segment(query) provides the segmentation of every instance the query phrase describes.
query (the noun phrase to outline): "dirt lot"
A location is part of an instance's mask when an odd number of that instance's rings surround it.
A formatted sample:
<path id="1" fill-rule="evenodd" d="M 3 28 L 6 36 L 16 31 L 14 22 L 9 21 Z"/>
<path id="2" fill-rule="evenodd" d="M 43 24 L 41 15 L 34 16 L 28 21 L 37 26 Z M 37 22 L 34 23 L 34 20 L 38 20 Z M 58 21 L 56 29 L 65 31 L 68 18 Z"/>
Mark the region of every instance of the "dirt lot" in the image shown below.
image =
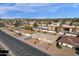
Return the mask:
<path id="1" fill-rule="evenodd" d="M 45 42 L 40 41 L 36 39 L 32 39 L 28 40 L 25 40 L 25 42 L 35 47 L 40 49 L 40 50 L 44 51 L 49 54 L 55 56 L 72 56 L 76 55 L 73 49 L 65 47 L 62 47 L 62 49 L 58 49 L 56 46 L 56 42 L 55 42 L 51 44 L 49 44 Z"/>
<path id="2" fill-rule="evenodd" d="M 32 34 L 34 32 L 30 30 L 20 30 L 25 33 Z"/>

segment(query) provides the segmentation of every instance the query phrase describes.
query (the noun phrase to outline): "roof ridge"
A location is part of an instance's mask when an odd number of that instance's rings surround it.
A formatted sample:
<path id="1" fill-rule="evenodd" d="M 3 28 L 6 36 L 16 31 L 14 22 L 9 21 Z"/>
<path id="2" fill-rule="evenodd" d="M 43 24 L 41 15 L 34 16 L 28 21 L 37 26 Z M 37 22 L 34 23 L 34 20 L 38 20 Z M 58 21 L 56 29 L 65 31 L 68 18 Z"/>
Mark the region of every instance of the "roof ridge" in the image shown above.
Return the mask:
<path id="1" fill-rule="evenodd" d="M 71 44 L 75 43 L 69 38 L 68 40 L 72 43 Z M 68 38 L 68 37 L 67 36 L 67 38 Z"/>

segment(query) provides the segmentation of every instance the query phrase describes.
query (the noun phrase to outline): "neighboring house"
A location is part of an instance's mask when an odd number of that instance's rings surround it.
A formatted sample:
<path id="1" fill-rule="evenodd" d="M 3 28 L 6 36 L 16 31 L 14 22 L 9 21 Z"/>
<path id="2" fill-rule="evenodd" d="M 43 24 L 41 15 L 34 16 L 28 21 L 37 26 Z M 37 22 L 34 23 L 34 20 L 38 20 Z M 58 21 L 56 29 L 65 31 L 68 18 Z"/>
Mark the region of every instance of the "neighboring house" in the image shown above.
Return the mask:
<path id="1" fill-rule="evenodd" d="M 62 25 L 61 27 L 59 22 L 58 24 L 52 24 L 48 26 L 50 30 L 52 30 L 60 32 L 60 31 L 63 32 L 78 32 L 79 31 L 79 27 L 67 25 L 66 24 L 62 24 Z"/>
<path id="2" fill-rule="evenodd" d="M 20 34 L 19 39 L 24 40 L 31 39 L 32 37 L 30 34 L 22 32 L 21 30 L 15 30 L 15 31 L 16 34 Z"/>
<path id="3" fill-rule="evenodd" d="M 51 33 L 56 34 L 56 31 L 48 30 L 48 33 Z"/>
<path id="4" fill-rule="evenodd" d="M 64 35 L 60 37 L 60 39 L 59 37 L 57 41 L 59 42 L 59 46 L 60 45 L 71 48 L 78 47 L 79 47 L 79 37 L 75 36 L 66 36 Z"/>
<path id="5" fill-rule="evenodd" d="M 56 23 L 48 25 L 48 27 L 51 31 L 52 30 L 56 31 L 60 24 L 59 23 Z"/>
<path id="6" fill-rule="evenodd" d="M 46 28 L 40 28 L 36 27 L 38 28 L 33 28 L 33 30 L 38 31 L 42 31 L 40 32 L 45 31 L 47 32 L 49 30 Z"/>
<path id="7" fill-rule="evenodd" d="M 71 32 L 75 32 L 76 28 L 75 26 L 63 25 L 62 26 L 63 30 L 66 31 Z"/>
<path id="8" fill-rule="evenodd" d="M 79 26 L 76 27 L 76 32 L 79 32 Z"/>
<path id="9" fill-rule="evenodd" d="M 1 22 L 0 23 L 0 27 L 5 27 L 5 24 Z"/>
<path id="10" fill-rule="evenodd" d="M 73 25 L 71 26 L 69 24 L 61 24 L 59 21 L 58 23 L 49 24 L 48 26 L 46 26 L 42 24 L 42 26 L 38 26 L 38 29 L 35 29 L 35 30 L 40 30 L 40 31 L 49 31 L 50 32 L 50 31 L 56 31 L 56 32 L 69 32 L 69 33 L 76 33 L 76 32 L 79 32 L 79 26 L 75 26 Z M 49 30 L 51 30 L 49 31 Z M 61 24 L 61 25 L 60 25 Z"/>
<path id="11" fill-rule="evenodd" d="M 35 22 L 36 21 L 30 21 L 29 23 L 29 27 L 30 25 L 32 27 Z"/>
<path id="12" fill-rule="evenodd" d="M 43 32 L 51 33 L 55 34 L 56 32 L 57 31 L 50 30 L 46 28 L 33 28 L 33 30 Z"/>

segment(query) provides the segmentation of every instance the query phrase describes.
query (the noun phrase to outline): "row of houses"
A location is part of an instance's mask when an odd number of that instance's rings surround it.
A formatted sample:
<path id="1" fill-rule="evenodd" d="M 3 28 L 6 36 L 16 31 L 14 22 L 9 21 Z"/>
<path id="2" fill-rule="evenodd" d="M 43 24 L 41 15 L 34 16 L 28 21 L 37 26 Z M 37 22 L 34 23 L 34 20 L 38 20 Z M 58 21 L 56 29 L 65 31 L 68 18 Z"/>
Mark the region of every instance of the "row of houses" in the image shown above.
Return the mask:
<path id="1" fill-rule="evenodd" d="M 39 26 L 36 28 L 32 28 L 36 31 L 40 31 L 38 30 L 43 31 L 47 31 L 50 32 L 48 31 L 52 32 L 50 31 L 54 32 L 52 31 L 57 32 L 64 32 L 75 33 L 79 32 L 79 26 L 75 26 L 65 25 L 61 25 L 61 27 L 59 23 L 55 23 L 57 24 L 49 24 L 48 26 L 42 25 L 43 26 Z"/>
<path id="2" fill-rule="evenodd" d="M 52 34 L 57 35 L 55 34 L 59 35 L 63 35 L 72 36 L 77 36 L 79 33 L 74 33 L 64 32 L 60 32 L 62 31 L 56 32 L 55 30 L 51 30 L 42 28 L 34 28 L 32 29 L 38 32 L 40 31 L 41 32 L 45 32 L 49 34 Z"/>
<path id="3" fill-rule="evenodd" d="M 66 25 L 58 26 L 52 26 L 54 25 L 48 27 L 51 27 L 49 28 L 56 31 L 67 32 L 79 32 L 79 26 L 70 26 Z"/>
<path id="4" fill-rule="evenodd" d="M 42 22 L 42 20 L 40 25 L 37 21 L 38 27 L 38 29 L 36 30 L 38 30 L 42 29 L 43 31 L 50 30 L 50 33 L 52 29 L 52 31 L 61 32 L 59 31 L 64 32 L 79 32 L 79 26 L 72 25 L 68 25 L 71 23 L 69 22 L 66 23 L 68 24 L 61 24 L 61 22 L 56 23 L 52 22 L 51 24 L 47 24 L 46 26 L 46 22 Z M 21 26 L 29 26 L 33 27 L 33 24 L 36 22 L 34 21 L 29 21 L 31 22 L 26 21 L 22 21 L 20 22 L 19 22 Z M 2 26 L 3 27 L 4 26 L 9 27 L 14 26 L 16 22 L 11 23 L 13 22 L 0 22 L 0 28 Z"/>

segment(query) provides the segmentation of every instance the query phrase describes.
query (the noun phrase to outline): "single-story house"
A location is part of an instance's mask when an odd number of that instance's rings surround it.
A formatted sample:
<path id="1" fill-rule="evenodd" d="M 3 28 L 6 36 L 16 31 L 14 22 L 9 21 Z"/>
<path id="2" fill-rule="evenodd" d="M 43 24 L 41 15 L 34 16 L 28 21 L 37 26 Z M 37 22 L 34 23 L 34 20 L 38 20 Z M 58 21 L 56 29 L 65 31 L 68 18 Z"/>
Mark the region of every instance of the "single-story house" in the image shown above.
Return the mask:
<path id="1" fill-rule="evenodd" d="M 24 33 L 20 30 L 15 30 L 16 35 L 17 34 L 22 34 L 18 37 L 22 40 L 25 40 L 33 38 L 32 37 L 30 34 L 26 33 Z"/>
<path id="2" fill-rule="evenodd" d="M 71 48 L 78 47 L 79 47 L 79 37 L 75 36 L 68 36 L 64 35 L 62 36 L 58 39 L 59 45 L 60 45 Z"/>
<path id="3" fill-rule="evenodd" d="M 33 28 L 33 30 L 38 31 L 43 31 L 47 32 L 49 30 L 45 28 L 40 28 L 36 27 L 38 28 Z"/>
<path id="4" fill-rule="evenodd" d="M 52 33 L 56 33 L 56 31 L 50 30 L 49 30 L 46 28 L 33 28 L 33 30 L 38 31 L 45 32 Z"/>

